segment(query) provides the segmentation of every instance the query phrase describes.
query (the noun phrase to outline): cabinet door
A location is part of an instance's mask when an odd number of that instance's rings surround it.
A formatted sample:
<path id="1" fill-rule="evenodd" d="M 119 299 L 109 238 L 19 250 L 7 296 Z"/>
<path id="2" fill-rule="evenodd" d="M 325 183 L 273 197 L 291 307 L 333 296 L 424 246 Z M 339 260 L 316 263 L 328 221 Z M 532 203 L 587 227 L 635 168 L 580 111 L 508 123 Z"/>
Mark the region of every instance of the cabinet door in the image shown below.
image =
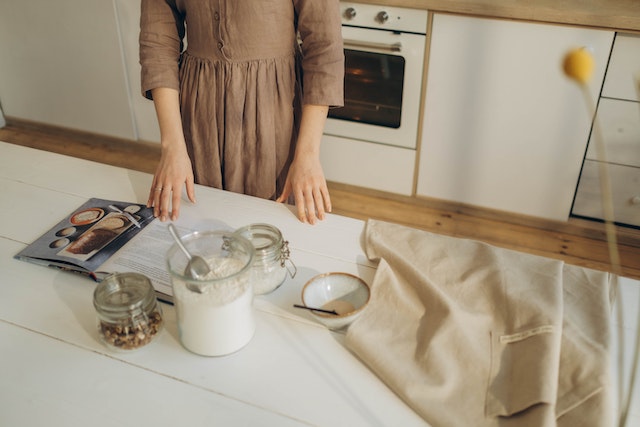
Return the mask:
<path id="1" fill-rule="evenodd" d="M 588 86 L 589 95 L 595 103 L 601 88 L 605 69 L 613 38 L 613 32 L 571 27 L 435 14 L 433 22 L 416 194 L 550 219 L 564 220 L 568 218 L 586 147 L 592 120 L 580 88 L 563 74 L 562 63 L 565 55 L 570 49 L 585 46 L 594 53 L 596 64 L 593 76 Z"/>
<path id="2" fill-rule="evenodd" d="M 612 193 L 612 199 L 615 222 L 640 227 L 640 168 L 614 164 L 607 164 L 607 172 L 610 176 Z M 575 200 L 573 215 L 594 219 L 605 219 L 602 207 L 602 194 L 600 184 L 600 170 L 598 161 L 586 160 L 584 166 Z"/>
<path id="3" fill-rule="evenodd" d="M 131 139 L 136 138 L 129 101 L 129 93 L 123 65 L 120 39 L 113 1 L 61 0 L 0 1 L 0 100 L 6 116 Z"/>
<path id="4" fill-rule="evenodd" d="M 636 90 L 633 83 L 640 80 L 640 35 L 628 34 L 619 33 L 616 37 L 605 82 L 601 96 L 634 101 L 640 101 L 639 97 L 640 89 Z"/>
<path id="5" fill-rule="evenodd" d="M 618 99 L 611 99 L 602 97 L 599 102 L 596 118 L 597 123 L 600 127 L 600 132 L 605 148 L 606 161 L 640 168 L 640 103 Z M 586 158 L 593 160 L 599 160 L 595 140 L 596 133 L 592 133 L 590 140 Z"/>

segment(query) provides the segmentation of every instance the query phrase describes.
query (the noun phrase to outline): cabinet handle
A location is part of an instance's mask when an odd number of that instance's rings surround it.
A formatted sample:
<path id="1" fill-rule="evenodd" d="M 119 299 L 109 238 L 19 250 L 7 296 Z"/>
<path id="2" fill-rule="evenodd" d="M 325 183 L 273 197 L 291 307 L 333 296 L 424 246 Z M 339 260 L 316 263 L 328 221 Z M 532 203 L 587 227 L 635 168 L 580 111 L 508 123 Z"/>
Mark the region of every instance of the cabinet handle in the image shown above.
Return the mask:
<path id="1" fill-rule="evenodd" d="M 398 42 L 396 43 L 382 43 L 363 41 L 356 40 L 344 39 L 343 44 L 345 48 L 366 49 L 374 49 L 383 50 L 391 52 L 401 52 L 402 48 L 402 44 Z"/>

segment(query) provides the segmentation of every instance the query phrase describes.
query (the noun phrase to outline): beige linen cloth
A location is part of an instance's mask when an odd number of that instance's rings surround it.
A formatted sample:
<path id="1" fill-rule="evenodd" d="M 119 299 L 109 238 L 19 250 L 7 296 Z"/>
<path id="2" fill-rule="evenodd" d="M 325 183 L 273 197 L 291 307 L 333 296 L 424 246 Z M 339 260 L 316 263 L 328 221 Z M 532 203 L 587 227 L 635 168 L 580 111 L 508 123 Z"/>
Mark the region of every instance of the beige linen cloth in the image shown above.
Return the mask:
<path id="1" fill-rule="evenodd" d="M 373 282 L 371 300 L 364 312 L 348 329 L 345 344 L 422 417 L 432 426 L 613 426 L 609 362 L 609 346 L 611 302 L 608 274 L 565 264 L 559 261 L 495 247 L 475 241 L 444 236 L 384 222 L 368 220 L 363 237 L 366 255 L 379 263 Z"/>

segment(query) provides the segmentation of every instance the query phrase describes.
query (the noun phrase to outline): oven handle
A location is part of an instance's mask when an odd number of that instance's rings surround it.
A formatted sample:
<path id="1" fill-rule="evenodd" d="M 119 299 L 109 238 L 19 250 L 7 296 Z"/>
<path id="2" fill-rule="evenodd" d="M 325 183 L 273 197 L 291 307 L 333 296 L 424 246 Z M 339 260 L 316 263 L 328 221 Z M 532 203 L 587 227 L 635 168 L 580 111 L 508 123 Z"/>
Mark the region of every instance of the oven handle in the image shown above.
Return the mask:
<path id="1" fill-rule="evenodd" d="M 402 44 L 398 42 L 396 43 L 380 43 L 364 41 L 354 40 L 348 39 L 344 39 L 343 44 L 345 48 L 357 48 L 374 49 L 383 50 L 391 52 L 400 52 L 402 49 Z"/>

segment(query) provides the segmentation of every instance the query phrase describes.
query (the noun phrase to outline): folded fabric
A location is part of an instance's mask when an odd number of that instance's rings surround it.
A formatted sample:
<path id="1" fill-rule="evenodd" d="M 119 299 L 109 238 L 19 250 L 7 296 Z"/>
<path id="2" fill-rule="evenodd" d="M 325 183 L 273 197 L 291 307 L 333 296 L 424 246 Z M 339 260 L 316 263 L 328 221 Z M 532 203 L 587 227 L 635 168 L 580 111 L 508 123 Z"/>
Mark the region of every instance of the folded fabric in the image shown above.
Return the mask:
<path id="1" fill-rule="evenodd" d="M 609 376 L 609 333 L 611 304 L 609 293 L 608 274 L 565 264 L 560 261 L 495 247 L 481 242 L 444 236 L 385 222 L 368 220 L 363 241 L 367 256 L 378 263 L 368 307 L 348 329 L 345 344 L 422 417 L 433 426 L 595 426 L 612 425 Z"/>

